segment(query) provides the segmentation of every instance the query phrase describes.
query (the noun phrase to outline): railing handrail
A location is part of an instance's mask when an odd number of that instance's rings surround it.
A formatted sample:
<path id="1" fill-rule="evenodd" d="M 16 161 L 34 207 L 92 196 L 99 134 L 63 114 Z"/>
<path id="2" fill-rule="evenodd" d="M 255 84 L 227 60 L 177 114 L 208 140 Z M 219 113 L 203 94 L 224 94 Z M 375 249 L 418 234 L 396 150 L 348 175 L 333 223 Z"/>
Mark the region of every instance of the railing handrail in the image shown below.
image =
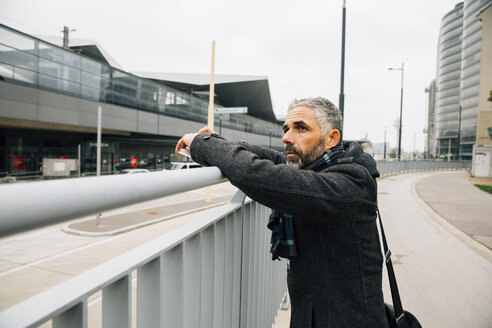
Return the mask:
<path id="1" fill-rule="evenodd" d="M 102 212 L 120 207 L 171 195 L 227 181 L 217 167 L 208 167 L 189 170 L 164 171 L 135 174 L 66 179 L 35 182 L 27 184 L 12 184 L 0 185 L 0 200 L 1 204 L 0 219 L 0 237 L 52 224 Z"/>
<path id="2" fill-rule="evenodd" d="M 124 277 L 130 275 L 132 271 L 146 264 L 172 248 L 190 238 L 244 205 L 245 197 L 244 193 L 239 190 L 230 202 L 195 220 L 173 230 L 128 252 L 101 264 L 96 267 L 74 277 L 11 307 L 0 313 L 0 327 L 34 327 L 56 316 L 77 304 L 82 300 L 86 301 L 90 295 Z M 247 203 L 252 201 L 248 199 Z"/>

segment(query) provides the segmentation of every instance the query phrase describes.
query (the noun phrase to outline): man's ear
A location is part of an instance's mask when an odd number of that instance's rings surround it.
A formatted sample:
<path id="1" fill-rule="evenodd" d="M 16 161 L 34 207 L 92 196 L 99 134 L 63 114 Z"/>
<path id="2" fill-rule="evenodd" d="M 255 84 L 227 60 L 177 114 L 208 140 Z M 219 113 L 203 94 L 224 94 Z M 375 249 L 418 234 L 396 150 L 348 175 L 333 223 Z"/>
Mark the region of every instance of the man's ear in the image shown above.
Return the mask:
<path id="1" fill-rule="evenodd" d="M 337 145 L 340 141 L 341 136 L 339 130 L 337 129 L 331 129 L 325 136 L 325 144 L 327 149 L 331 148 Z"/>

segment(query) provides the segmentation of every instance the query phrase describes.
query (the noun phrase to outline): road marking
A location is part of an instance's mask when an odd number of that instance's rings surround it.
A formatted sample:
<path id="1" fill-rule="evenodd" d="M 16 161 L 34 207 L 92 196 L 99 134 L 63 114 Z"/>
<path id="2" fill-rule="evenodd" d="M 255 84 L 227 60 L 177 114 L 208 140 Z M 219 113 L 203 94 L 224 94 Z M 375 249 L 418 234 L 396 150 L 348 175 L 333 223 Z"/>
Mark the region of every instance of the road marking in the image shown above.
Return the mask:
<path id="1" fill-rule="evenodd" d="M 106 242 L 115 240 L 124 236 L 126 236 L 126 234 L 121 234 L 119 235 L 114 236 L 116 237 L 109 238 L 90 244 L 77 248 L 70 250 L 57 254 L 26 264 L 23 264 L 18 267 L 12 269 L 4 272 L 0 273 L 0 277 L 2 277 L 14 272 L 20 271 L 20 270 L 34 266 L 39 264 L 53 259 L 59 257 L 73 253 L 94 246 L 102 244 Z"/>

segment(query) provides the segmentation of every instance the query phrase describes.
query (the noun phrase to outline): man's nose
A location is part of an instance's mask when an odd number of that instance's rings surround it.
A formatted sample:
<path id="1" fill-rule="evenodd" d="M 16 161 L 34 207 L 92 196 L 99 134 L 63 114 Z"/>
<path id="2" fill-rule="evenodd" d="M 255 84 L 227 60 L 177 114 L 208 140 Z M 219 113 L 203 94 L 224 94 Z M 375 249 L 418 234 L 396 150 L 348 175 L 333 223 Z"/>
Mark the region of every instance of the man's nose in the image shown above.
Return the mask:
<path id="1" fill-rule="evenodd" d="M 284 144 L 289 144 L 293 145 L 294 144 L 294 140 L 290 132 L 291 131 L 287 131 L 282 138 L 283 139 L 281 139 Z"/>

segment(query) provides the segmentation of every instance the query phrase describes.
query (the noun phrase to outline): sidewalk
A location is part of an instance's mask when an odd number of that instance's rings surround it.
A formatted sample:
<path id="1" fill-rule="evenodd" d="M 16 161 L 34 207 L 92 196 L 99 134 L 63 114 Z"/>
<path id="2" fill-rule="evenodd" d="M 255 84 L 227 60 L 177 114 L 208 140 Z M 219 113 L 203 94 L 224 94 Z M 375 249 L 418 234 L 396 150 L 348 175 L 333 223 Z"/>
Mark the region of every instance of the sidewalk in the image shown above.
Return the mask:
<path id="1" fill-rule="evenodd" d="M 455 171 L 436 174 L 426 177 L 416 182 L 415 187 L 416 192 L 420 197 L 435 213 L 454 227 L 468 236 L 468 240 L 459 237 L 459 232 L 454 231 L 455 235 L 470 246 L 476 250 L 483 256 L 492 261 L 492 213 L 492 195 L 477 188 L 474 184 L 492 185 L 492 179 L 482 178 L 472 178 L 468 172 L 464 171 Z M 480 252 L 481 246 L 482 245 L 489 249 L 483 249 Z M 481 244 L 474 244 L 474 241 Z M 435 219 L 437 215 L 433 215 Z"/>

